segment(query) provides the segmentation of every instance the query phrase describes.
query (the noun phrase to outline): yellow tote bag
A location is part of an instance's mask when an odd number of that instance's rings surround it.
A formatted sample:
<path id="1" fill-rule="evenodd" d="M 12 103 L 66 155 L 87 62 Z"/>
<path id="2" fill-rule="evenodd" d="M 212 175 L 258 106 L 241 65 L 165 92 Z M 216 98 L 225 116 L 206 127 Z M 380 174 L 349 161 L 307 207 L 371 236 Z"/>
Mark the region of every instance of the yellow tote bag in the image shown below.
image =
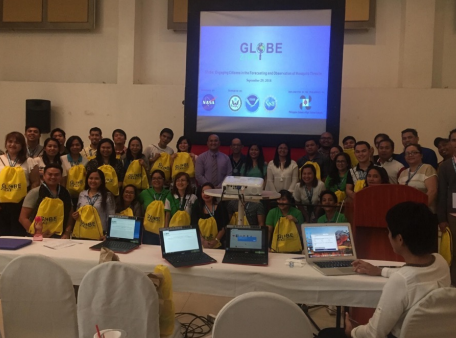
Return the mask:
<path id="1" fill-rule="evenodd" d="M 198 224 L 200 231 L 202 237 L 207 241 L 211 241 L 215 239 L 218 233 L 218 230 L 216 221 L 214 217 L 209 217 L 211 218 L 204 219 L 200 218 L 198 222 Z M 221 246 L 221 242 L 217 242 L 216 246 L 213 248 L 217 248 Z"/>
<path id="2" fill-rule="evenodd" d="M 22 167 L 11 167 L 5 166 L 0 173 L 0 180 L 1 184 L 0 193 L 0 203 L 18 203 L 26 196 L 27 192 L 27 183 L 25 173 Z"/>
<path id="3" fill-rule="evenodd" d="M 78 209 L 79 213 L 79 217 L 76 221 L 76 223 L 74 227 L 72 236 L 75 237 L 85 239 L 100 240 L 103 235 L 103 230 L 100 218 L 97 209 L 91 205 L 86 205 Z"/>
<path id="4" fill-rule="evenodd" d="M 440 253 L 447 262 L 450 267 L 452 263 L 453 250 L 452 235 L 450 229 L 447 227 L 441 236 L 439 253 Z"/>
<path id="5" fill-rule="evenodd" d="M 86 175 L 86 171 L 85 167 L 81 164 L 77 164 L 79 165 L 72 166 L 68 172 L 67 175 L 67 182 L 66 187 L 68 191 L 72 197 L 76 197 L 84 190 L 85 184 Z"/>
<path id="6" fill-rule="evenodd" d="M 147 231 L 157 234 L 159 233 L 159 229 L 164 227 L 165 223 L 165 216 L 164 205 L 161 200 L 155 200 L 147 206 L 144 219 L 144 226 Z"/>
<path id="7" fill-rule="evenodd" d="M 172 227 L 188 225 L 192 224 L 191 223 L 191 221 L 190 216 L 188 212 L 184 210 L 178 210 L 173 216 L 170 221 L 170 222 L 169 226 Z"/>
<path id="8" fill-rule="evenodd" d="M 231 218 L 229 224 L 232 225 L 237 225 L 238 219 L 238 212 L 234 212 L 234 213 Z M 249 223 L 245 215 L 244 214 L 243 225 L 249 225 Z"/>
<path id="9" fill-rule="evenodd" d="M 129 206 L 128 208 L 127 208 L 123 210 L 119 213 L 118 214 L 120 215 L 132 217 L 134 216 L 133 211 Z"/>
<path id="10" fill-rule="evenodd" d="M 183 152 L 177 152 L 174 160 L 172 170 L 172 175 L 173 179 L 179 172 L 184 172 L 188 174 L 191 178 L 195 178 L 195 169 L 193 161 L 189 153 Z"/>
<path id="11" fill-rule="evenodd" d="M 51 236 L 55 234 L 60 235 L 63 233 L 64 210 L 64 206 L 63 201 L 57 198 L 53 198 L 45 197 L 41 202 L 38 208 L 36 216 L 40 216 L 42 220 L 42 227 L 43 225 L 42 233 L 48 232 Z M 35 234 L 35 221 L 33 221 L 29 229 L 30 234 Z"/>
<path id="12" fill-rule="evenodd" d="M 103 165 L 97 168 L 99 169 L 104 173 L 105 177 L 106 188 L 115 196 L 119 196 L 119 191 L 118 178 L 114 168 L 110 165 Z"/>
<path id="13" fill-rule="evenodd" d="M 321 170 L 319 164 L 316 162 L 311 161 L 307 161 L 300 169 L 299 173 L 299 177 L 302 177 L 302 170 L 303 166 L 309 164 L 314 166 L 316 170 L 316 176 L 317 180 L 321 180 Z"/>
<path id="14" fill-rule="evenodd" d="M 299 234 L 295 223 L 285 217 L 281 217 L 278 221 L 275 227 L 273 234 L 273 238 L 271 248 L 275 252 L 282 252 L 282 253 L 302 251 L 302 247 Z"/>
<path id="15" fill-rule="evenodd" d="M 161 296 L 160 301 L 163 301 L 163 304 L 160 304 L 159 322 L 160 332 L 160 336 L 171 336 L 174 332 L 175 316 L 175 312 L 173 299 L 172 278 L 170 273 L 168 267 L 161 265 L 157 265 L 153 272 L 156 274 L 160 274 L 164 276 L 158 288 L 158 292 Z"/>
<path id="16" fill-rule="evenodd" d="M 365 181 L 364 179 L 362 180 L 357 180 L 357 182 L 355 184 L 354 191 L 355 193 L 361 190 L 365 187 Z"/>
<path id="17" fill-rule="evenodd" d="M 336 197 L 337 195 L 338 203 L 342 203 L 345 199 L 346 197 L 346 193 L 344 191 L 338 190 L 335 193 Z"/>
<path id="18" fill-rule="evenodd" d="M 165 180 L 168 181 L 170 180 L 170 173 L 171 175 L 170 168 L 170 155 L 167 153 L 162 152 L 164 153 L 160 153 L 160 157 L 155 161 L 150 171 L 151 174 L 154 170 L 160 170 L 164 172 L 165 176 Z"/>
<path id="19" fill-rule="evenodd" d="M 346 149 L 342 150 L 345 151 L 343 152 L 349 155 L 351 161 L 351 165 L 352 167 L 357 165 L 358 163 L 358 161 L 354 153 L 354 148 L 348 148 L 350 149 Z"/>
<path id="20" fill-rule="evenodd" d="M 139 162 L 139 160 L 135 160 L 130 163 L 126 172 L 125 177 L 123 182 L 124 186 L 129 185 L 134 185 L 138 189 L 143 190 L 149 188 L 149 185 L 146 171 L 143 166 Z"/>

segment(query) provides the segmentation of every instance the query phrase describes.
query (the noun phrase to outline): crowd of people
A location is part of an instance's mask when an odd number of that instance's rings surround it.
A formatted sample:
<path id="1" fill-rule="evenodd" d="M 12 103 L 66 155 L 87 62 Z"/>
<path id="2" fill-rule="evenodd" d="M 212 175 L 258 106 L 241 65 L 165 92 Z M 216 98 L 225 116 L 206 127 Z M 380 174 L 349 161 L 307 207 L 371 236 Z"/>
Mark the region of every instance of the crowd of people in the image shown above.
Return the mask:
<path id="1" fill-rule="evenodd" d="M 52 130 L 49 137 L 40 145 L 41 131 L 36 125 L 27 125 L 24 132 L 9 132 L 5 138 L 5 152 L 0 154 L 0 235 L 28 236 L 40 231 L 43 237 L 64 238 L 103 239 L 107 229 L 108 216 L 113 214 L 144 217 L 143 244 L 159 245 L 158 228 L 194 224 L 199 226 L 202 243 L 205 248 L 224 248 L 225 226 L 237 223 L 238 201 L 223 201 L 210 195 L 207 190 L 221 187 L 226 176 L 258 177 L 264 179 L 264 189 L 280 193 L 276 207 L 260 202 L 245 202 L 245 224 L 268 226 L 270 250 L 274 252 L 302 253 L 302 243 L 299 224 L 306 222 L 336 223 L 348 222 L 342 211 L 343 202 L 354 198 L 358 191 L 378 184 L 394 184 L 407 185 L 427 194 L 427 208 L 432 216 L 428 226 L 437 225 L 430 233 L 450 228 L 456 236 L 456 218 L 450 215 L 456 212 L 456 129 L 451 131 L 448 138 L 437 137 L 434 144 L 443 159 L 440 163 L 434 151 L 420 145 L 417 131 L 413 129 L 402 130 L 402 153 L 395 153 L 395 144 L 387 134 L 377 134 L 373 140 L 374 148 L 366 141 L 358 141 L 352 136 L 345 137 L 339 147 L 329 132 L 325 132 L 317 139 L 308 139 L 304 144 L 306 155 L 294 161 L 290 147 L 285 141 L 277 145 L 273 159 L 267 164 L 260 144 L 250 144 L 245 156 L 240 138 L 232 139 L 229 155 L 220 152 L 220 138 L 214 134 L 209 136 L 207 143 L 208 150 L 198 155 L 193 153 L 191 140 L 184 136 L 179 137 L 175 152 L 169 145 L 174 137 L 173 131 L 165 127 L 160 133 L 158 142 L 144 147 L 141 139 L 136 136 L 128 140 L 125 131 L 116 128 L 110 138 L 104 138 L 101 128 L 90 128 L 87 147 L 80 136 L 66 137 L 66 132 L 59 128 Z M 371 267 L 358 263 L 355 268 L 371 272 Z M 454 263 L 451 268 L 452 282 L 456 281 L 456 268 Z M 286 239 L 280 244 L 278 238 Z M 431 256 L 425 256 L 430 260 L 435 261 Z"/>

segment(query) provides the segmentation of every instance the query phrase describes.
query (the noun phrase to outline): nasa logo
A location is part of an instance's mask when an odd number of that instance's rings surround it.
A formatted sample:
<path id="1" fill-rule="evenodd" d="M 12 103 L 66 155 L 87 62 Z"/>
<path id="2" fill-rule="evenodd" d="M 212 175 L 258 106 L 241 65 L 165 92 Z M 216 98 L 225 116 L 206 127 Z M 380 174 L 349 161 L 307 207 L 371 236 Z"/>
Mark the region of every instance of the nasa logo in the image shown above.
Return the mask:
<path id="1" fill-rule="evenodd" d="M 232 111 L 237 111 L 241 108 L 242 104 L 242 102 L 241 98 L 237 95 L 233 95 L 229 100 L 229 106 Z"/>
<path id="2" fill-rule="evenodd" d="M 207 111 L 211 111 L 215 106 L 215 99 L 216 99 L 213 95 L 209 94 L 207 94 L 203 97 L 202 102 L 202 107 Z"/>

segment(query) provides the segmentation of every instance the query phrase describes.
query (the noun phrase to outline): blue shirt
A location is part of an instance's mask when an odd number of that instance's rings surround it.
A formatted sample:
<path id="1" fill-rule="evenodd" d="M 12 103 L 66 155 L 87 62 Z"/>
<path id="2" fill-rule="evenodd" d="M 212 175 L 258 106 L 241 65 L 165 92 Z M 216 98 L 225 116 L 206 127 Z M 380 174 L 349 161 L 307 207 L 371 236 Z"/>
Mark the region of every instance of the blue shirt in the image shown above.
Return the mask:
<path id="1" fill-rule="evenodd" d="M 437 157 L 434 151 L 433 150 L 428 148 L 422 147 L 422 156 L 423 154 L 422 162 L 426 164 L 428 164 L 432 166 L 436 169 L 438 168 L 438 162 Z M 409 168 L 409 166 L 405 159 L 405 154 L 403 151 L 402 153 L 398 155 L 395 159 L 402 163 L 403 164 L 405 168 Z"/>

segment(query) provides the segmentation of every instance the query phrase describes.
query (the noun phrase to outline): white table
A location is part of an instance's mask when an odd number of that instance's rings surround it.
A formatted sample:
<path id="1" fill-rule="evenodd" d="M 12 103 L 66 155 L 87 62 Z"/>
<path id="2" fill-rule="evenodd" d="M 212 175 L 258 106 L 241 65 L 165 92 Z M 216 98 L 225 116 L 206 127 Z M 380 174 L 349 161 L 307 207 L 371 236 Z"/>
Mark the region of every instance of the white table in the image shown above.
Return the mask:
<path id="1" fill-rule="evenodd" d="M 280 198 L 280 194 L 276 192 L 270 191 L 263 191 L 261 195 L 241 195 L 244 197 L 244 201 L 251 202 L 258 202 L 262 200 L 271 200 Z M 245 208 L 242 202 L 239 197 L 239 195 L 223 194 L 223 200 L 239 200 L 238 205 L 238 219 L 236 225 L 240 225 L 240 226 L 244 225 Z M 206 195 L 220 198 L 222 195 L 223 189 L 208 189 L 204 191 Z"/>
<path id="2" fill-rule="evenodd" d="M 342 305 L 356 307 L 376 307 L 384 285 L 387 279 L 382 277 L 374 277 L 363 275 L 357 275 L 333 277 L 324 276 L 309 266 L 291 268 L 285 265 L 285 260 L 297 255 L 269 253 L 269 267 L 235 265 L 219 263 L 189 268 L 174 268 L 161 257 L 160 246 L 143 245 L 139 249 L 127 254 L 119 254 L 120 261 L 135 266 L 145 272 L 151 272 L 156 265 L 161 264 L 168 266 L 172 275 L 174 291 L 215 295 L 220 296 L 235 297 L 244 293 L 254 291 L 267 291 L 280 294 L 298 303 L 326 305 Z M 16 251 L 0 250 L 0 272 L 13 259 L 21 255 L 32 254 L 42 254 L 53 259 L 68 271 L 75 285 L 79 285 L 84 275 L 92 268 L 98 264 L 99 253 L 88 248 L 98 242 L 77 240 L 78 244 L 74 246 L 57 250 L 49 249 L 42 245 L 48 241 L 53 241 L 57 239 L 44 239 L 44 242 L 34 242 L 28 246 Z M 206 249 L 206 253 L 221 262 L 224 254 L 224 250 Z M 399 265 L 404 263 L 376 261 L 376 265 Z"/>

